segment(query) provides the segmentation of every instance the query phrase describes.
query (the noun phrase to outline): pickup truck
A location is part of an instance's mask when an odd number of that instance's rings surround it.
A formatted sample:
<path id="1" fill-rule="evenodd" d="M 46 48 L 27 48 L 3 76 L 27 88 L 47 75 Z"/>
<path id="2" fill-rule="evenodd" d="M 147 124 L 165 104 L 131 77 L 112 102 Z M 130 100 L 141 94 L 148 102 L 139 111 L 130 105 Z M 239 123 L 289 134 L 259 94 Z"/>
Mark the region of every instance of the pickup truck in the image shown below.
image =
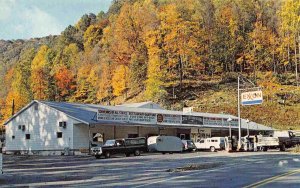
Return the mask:
<path id="1" fill-rule="evenodd" d="M 294 132 L 289 130 L 287 131 L 274 131 L 273 137 L 278 137 L 281 147 L 281 150 L 285 150 L 285 148 L 289 148 L 293 147 L 298 144 L 300 144 L 300 137 L 295 136 Z"/>
<path id="2" fill-rule="evenodd" d="M 282 150 L 282 146 L 280 142 L 278 137 L 275 137 L 267 135 L 261 135 L 253 136 L 254 135 L 250 136 L 242 137 L 242 148 L 246 151 L 256 151 L 256 149 L 266 151 L 269 149 L 278 149 Z M 256 148 L 255 150 L 254 148 L 255 146 Z"/>
<path id="3" fill-rule="evenodd" d="M 147 145 L 146 138 L 142 137 L 138 138 L 129 138 L 117 139 L 107 140 L 103 146 L 99 147 L 92 147 L 91 150 L 92 155 L 93 155 L 98 159 L 102 157 L 103 155 L 106 159 L 111 157 L 111 155 L 118 154 L 124 154 L 128 157 L 132 154 L 136 155 L 134 156 L 139 156 L 142 152 L 146 152 L 147 150 Z"/>

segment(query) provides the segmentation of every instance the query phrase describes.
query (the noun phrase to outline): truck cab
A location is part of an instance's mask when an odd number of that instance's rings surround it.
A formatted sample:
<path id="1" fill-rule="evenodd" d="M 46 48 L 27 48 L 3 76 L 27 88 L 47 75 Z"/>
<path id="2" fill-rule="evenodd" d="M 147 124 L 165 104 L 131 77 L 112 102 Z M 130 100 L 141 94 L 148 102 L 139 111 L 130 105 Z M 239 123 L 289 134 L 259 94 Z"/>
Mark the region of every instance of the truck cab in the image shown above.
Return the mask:
<path id="1" fill-rule="evenodd" d="M 277 137 L 279 140 L 281 146 L 281 150 L 284 151 L 286 147 L 287 148 L 290 148 L 298 144 L 300 144 L 300 138 L 295 136 L 294 132 L 289 130 L 285 131 L 275 131 L 274 130 L 273 137 Z"/>

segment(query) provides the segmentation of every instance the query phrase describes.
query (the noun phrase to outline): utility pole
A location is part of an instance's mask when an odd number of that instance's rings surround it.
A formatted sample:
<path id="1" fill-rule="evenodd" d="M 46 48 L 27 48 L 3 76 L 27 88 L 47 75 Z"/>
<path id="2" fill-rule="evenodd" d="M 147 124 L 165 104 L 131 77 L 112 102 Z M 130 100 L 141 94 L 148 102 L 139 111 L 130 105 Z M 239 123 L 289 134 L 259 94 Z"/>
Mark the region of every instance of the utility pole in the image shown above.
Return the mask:
<path id="1" fill-rule="evenodd" d="M 14 98 L 12 101 L 12 117 L 14 114 L 15 106 L 14 102 Z"/>
<path id="2" fill-rule="evenodd" d="M 239 133 L 238 146 L 238 150 L 242 149 L 241 148 L 241 121 L 240 106 L 240 75 L 238 75 L 238 117 Z"/>

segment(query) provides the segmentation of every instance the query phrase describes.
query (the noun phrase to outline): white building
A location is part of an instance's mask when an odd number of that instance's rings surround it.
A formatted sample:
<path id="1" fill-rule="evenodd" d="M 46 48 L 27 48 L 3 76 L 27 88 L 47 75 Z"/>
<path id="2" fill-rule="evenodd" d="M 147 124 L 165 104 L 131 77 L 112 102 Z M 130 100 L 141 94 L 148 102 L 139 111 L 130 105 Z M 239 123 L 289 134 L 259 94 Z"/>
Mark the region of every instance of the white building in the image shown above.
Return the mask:
<path id="1" fill-rule="evenodd" d="M 93 136 L 99 133 L 103 135 L 104 140 L 115 138 L 134 137 L 142 136 L 144 137 L 161 134 L 166 135 L 172 135 L 187 139 L 195 139 L 200 137 L 221 136 L 228 135 L 229 125 L 233 130 L 233 135 L 237 135 L 238 122 L 237 117 L 231 115 L 189 112 L 187 115 L 180 111 L 175 111 L 165 110 L 155 103 L 149 102 L 119 105 L 117 106 L 107 106 L 87 104 L 57 102 L 39 101 L 34 100 L 5 122 L 6 128 L 6 153 L 52 154 L 61 154 L 67 148 L 76 154 L 80 152 L 87 152 L 93 141 Z M 269 131 L 273 129 L 253 122 L 248 123 L 242 119 L 242 128 L 245 133 L 248 124 L 250 131 Z M 229 117 L 233 120 L 230 124 L 226 121 Z"/>

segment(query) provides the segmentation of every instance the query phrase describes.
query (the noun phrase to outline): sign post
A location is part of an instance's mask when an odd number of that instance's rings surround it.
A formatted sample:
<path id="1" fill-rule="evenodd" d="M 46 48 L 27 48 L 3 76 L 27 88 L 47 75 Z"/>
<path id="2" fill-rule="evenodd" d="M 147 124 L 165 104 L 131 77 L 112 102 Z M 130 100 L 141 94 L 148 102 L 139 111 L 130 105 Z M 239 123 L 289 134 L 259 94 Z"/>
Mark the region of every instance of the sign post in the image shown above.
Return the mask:
<path id="1" fill-rule="evenodd" d="M 240 104 L 242 103 L 243 106 L 250 105 L 254 105 L 261 104 L 263 101 L 263 97 L 262 92 L 260 87 L 256 87 L 255 86 L 256 85 L 249 80 L 245 78 L 241 75 L 239 73 L 238 80 L 238 115 L 239 133 L 238 150 L 242 149 L 241 148 L 241 115 Z M 244 80 L 245 79 L 254 86 L 254 87 L 252 88 L 244 89 L 240 89 L 240 80 L 241 76 Z M 247 90 L 250 92 L 246 92 L 240 93 L 240 91 L 245 91 L 243 90 Z"/>

